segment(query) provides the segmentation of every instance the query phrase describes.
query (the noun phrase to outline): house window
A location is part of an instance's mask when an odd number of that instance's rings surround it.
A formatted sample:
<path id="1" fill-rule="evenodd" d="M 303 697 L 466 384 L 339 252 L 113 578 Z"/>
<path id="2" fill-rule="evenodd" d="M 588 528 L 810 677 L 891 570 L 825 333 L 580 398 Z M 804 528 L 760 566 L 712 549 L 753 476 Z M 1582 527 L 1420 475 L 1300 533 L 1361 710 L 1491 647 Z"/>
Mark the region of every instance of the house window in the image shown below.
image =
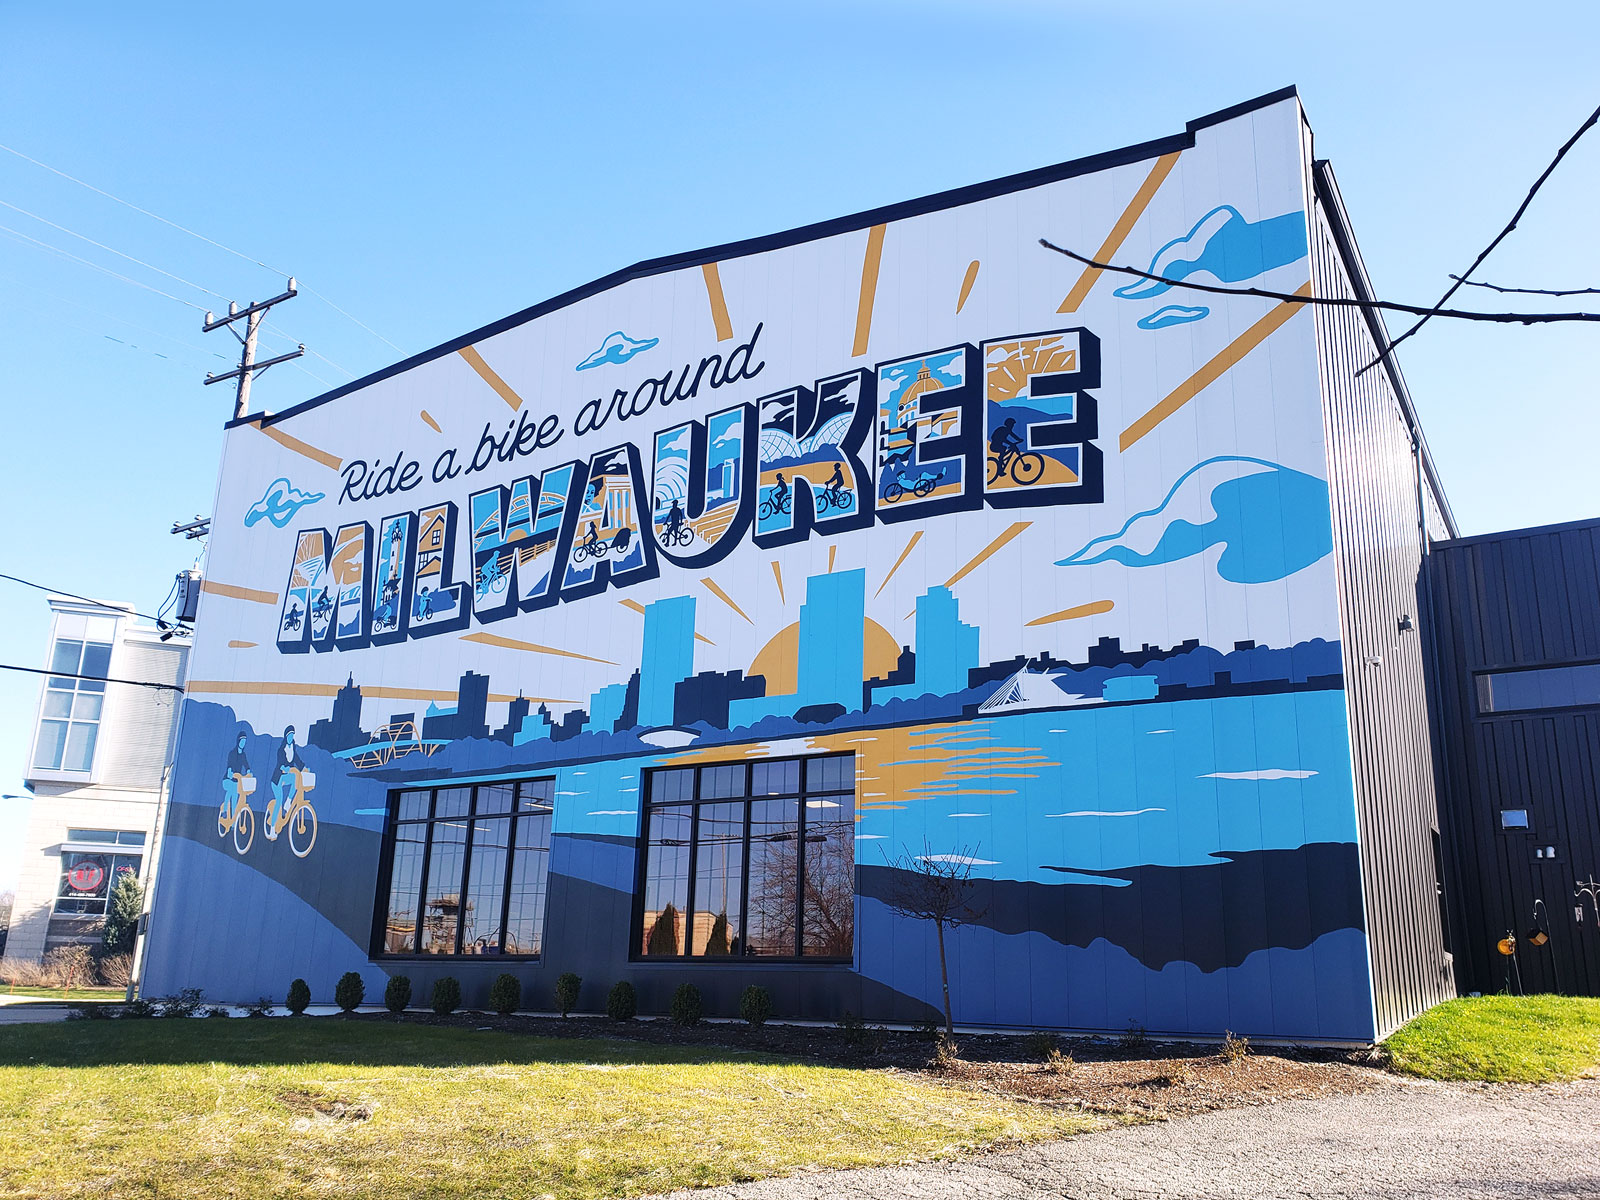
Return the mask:
<path id="1" fill-rule="evenodd" d="M 59 638 L 53 644 L 50 670 L 64 673 L 51 676 L 46 682 L 34 758 L 34 770 L 89 772 L 92 767 L 112 647 L 110 643 Z M 80 675 L 94 678 L 73 678 Z"/>
<path id="2" fill-rule="evenodd" d="M 1600 664 L 1577 665 L 1477 674 L 1478 713 L 1489 713 L 1600 705 Z"/>
<path id="3" fill-rule="evenodd" d="M 111 889 L 123 875 L 130 874 L 137 880 L 141 864 L 141 855 L 125 854 L 95 849 L 67 849 L 61 853 L 61 871 L 54 911 L 61 915 L 104 916 Z"/>
<path id="4" fill-rule="evenodd" d="M 386 856 L 389 868 L 380 904 L 376 954 L 446 956 L 509 955 L 531 957 L 541 954 L 554 789 L 552 779 L 527 780 L 400 791 L 392 794 Z"/>
<path id="5" fill-rule="evenodd" d="M 799 960 L 849 961 L 853 952 L 855 884 L 855 772 L 853 755 L 654 770 L 646 774 L 643 866 L 637 913 L 637 956 L 649 959 L 716 959 L 740 957 Z"/>

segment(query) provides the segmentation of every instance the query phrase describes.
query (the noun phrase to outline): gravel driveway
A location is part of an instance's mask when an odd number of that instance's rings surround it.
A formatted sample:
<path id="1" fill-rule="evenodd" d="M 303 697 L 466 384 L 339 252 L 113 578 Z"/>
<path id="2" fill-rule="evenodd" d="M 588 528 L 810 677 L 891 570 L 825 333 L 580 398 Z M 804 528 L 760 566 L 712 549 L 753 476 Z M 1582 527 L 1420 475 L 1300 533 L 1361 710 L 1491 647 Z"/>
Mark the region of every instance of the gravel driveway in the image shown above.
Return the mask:
<path id="1" fill-rule="evenodd" d="M 1238 1198 L 1600 1197 L 1600 1081 L 1532 1088 L 1388 1082 L 1364 1094 L 1229 1110 L 1171 1122 L 1124 1128 L 957 1162 L 827 1173 L 674 1194 L 674 1200 L 829 1200 L 845 1196 L 893 1200 L 988 1200 L 1050 1197 L 1068 1200 L 1140 1200 Z"/>

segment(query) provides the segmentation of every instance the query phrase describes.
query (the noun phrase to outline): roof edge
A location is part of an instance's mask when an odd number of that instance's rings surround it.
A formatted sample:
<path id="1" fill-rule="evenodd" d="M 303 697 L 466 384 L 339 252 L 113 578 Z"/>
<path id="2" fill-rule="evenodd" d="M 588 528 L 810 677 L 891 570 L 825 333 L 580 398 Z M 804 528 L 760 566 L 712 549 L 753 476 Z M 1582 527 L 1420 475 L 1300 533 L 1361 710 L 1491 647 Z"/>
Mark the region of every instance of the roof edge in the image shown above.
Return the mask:
<path id="1" fill-rule="evenodd" d="M 1600 530 L 1600 516 L 1562 522 L 1449 538 L 1432 542 L 1433 550 L 1453 549 L 1472 545 L 1521 537 L 1544 536 L 1586 529 Z"/>
<path id="2" fill-rule="evenodd" d="M 224 429 L 249 424 L 271 425 L 318 407 L 627 282 L 680 269 L 747 256 L 941 210 L 1147 159 L 1175 150 L 1192 148 L 1198 131 L 1299 96 L 1296 86 L 1290 85 L 1188 121 L 1183 132 L 1095 154 L 756 237 L 642 261 L 617 270 L 418 353 L 276 413 L 258 411 L 227 421 Z"/>

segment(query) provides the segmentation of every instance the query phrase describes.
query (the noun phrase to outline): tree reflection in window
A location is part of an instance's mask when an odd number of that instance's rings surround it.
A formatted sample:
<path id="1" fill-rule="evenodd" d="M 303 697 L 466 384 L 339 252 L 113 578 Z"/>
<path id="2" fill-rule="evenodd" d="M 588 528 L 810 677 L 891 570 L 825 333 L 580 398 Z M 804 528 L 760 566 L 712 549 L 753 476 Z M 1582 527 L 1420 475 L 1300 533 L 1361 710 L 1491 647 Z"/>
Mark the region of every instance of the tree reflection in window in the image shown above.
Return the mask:
<path id="1" fill-rule="evenodd" d="M 854 882 L 854 758 L 843 755 L 655 771 L 648 774 L 644 866 L 639 903 L 639 952 L 646 957 L 746 957 L 847 959 L 853 954 Z"/>

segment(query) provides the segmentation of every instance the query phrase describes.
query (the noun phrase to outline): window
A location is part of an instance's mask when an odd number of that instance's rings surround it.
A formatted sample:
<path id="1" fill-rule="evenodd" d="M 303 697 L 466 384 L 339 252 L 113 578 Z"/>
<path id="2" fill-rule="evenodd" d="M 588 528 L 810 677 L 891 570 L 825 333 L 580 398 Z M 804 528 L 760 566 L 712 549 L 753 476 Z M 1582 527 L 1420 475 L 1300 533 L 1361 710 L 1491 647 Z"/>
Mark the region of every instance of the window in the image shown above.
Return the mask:
<path id="1" fill-rule="evenodd" d="M 61 871 L 55 908 L 56 914 L 104 916 L 110 890 L 121 876 L 130 873 L 137 879 L 141 864 L 141 856 L 94 850 L 70 849 L 61 854 Z"/>
<path id="2" fill-rule="evenodd" d="M 1529 815 L 1527 809 L 1501 809 L 1500 814 L 1501 829 L 1529 829 Z"/>
<path id="3" fill-rule="evenodd" d="M 1479 713 L 1558 708 L 1600 704 L 1600 664 L 1577 665 L 1480 674 L 1476 676 Z"/>
<path id="4" fill-rule="evenodd" d="M 380 902 L 380 930 L 375 951 L 378 955 L 501 955 L 534 956 L 541 954 L 554 786 L 551 778 L 401 791 L 393 794 L 387 858 L 390 870 Z"/>
<path id="5" fill-rule="evenodd" d="M 88 843 L 109 846 L 129 846 L 142 847 L 147 839 L 145 833 L 136 831 L 124 831 L 68 829 L 66 841 L 70 843 Z"/>
<path id="6" fill-rule="evenodd" d="M 648 772 L 636 946 L 639 957 L 711 959 L 746 957 L 847 961 L 853 954 L 855 883 L 854 756 L 838 756 L 658 770 Z"/>
<path id="7" fill-rule="evenodd" d="M 34 770 L 86 772 L 91 771 L 112 647 L 110 643 L 59 638 L 53 644 L 50 670 L 65 673 L 51 676 L 46 683 L 34 759 Z M 76 675 L 94 676 L 86 679 L 72 678 Z"/>

